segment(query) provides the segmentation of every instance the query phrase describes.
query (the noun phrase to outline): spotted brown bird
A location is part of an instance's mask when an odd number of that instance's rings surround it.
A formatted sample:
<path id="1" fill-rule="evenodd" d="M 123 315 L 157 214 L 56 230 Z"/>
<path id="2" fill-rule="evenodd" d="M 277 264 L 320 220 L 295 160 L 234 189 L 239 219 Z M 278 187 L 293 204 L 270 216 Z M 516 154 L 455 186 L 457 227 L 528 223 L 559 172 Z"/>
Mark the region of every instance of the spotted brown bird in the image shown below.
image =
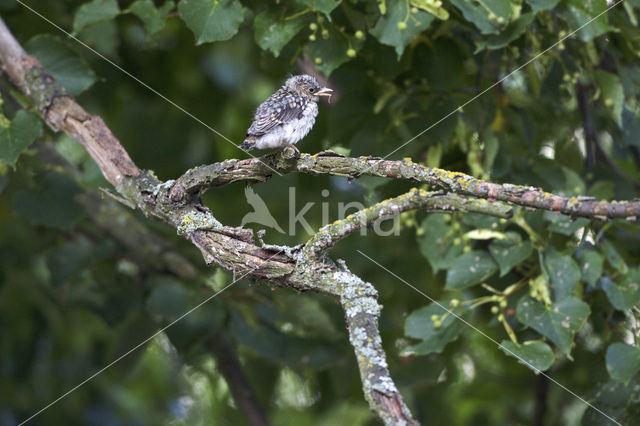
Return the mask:
<path id="1" fill-rule="evenodd" d="M 290 77 L 285 84 L 259 106 L 255 113 L 253 122 L 247 131 L 245 141 L 238 147 L 244 150 L 272 148 L 295 144 L 308 134 L 314 124 L 318 111 L 317 103 L 321 96 L 331 96 L 332 90 L 326 87 L 322 87 L 313 76 L 304 74 Z"/>

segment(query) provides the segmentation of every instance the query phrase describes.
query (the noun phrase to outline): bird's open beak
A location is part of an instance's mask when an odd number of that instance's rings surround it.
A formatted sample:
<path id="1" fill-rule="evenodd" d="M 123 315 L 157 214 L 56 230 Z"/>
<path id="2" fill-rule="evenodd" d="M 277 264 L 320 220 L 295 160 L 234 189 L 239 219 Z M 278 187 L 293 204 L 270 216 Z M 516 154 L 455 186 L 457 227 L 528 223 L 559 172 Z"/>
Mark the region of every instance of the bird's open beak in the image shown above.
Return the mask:
<path id="1" fill-rule="evenodd" d="M 318 96 L 326 96 L 330 97 L 332 94 L 333 90 L 329 88 L 325 87 L 323 87 L 315 94 Z"/>

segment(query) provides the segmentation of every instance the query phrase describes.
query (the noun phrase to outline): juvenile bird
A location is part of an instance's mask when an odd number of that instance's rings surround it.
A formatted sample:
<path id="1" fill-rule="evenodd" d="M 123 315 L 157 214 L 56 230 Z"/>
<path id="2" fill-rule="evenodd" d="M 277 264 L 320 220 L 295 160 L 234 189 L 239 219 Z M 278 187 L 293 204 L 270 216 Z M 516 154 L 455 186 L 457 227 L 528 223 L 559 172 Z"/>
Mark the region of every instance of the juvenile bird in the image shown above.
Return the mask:
<path id="1" fill-rule="evenodd" d="M 253 122 L 247 131 L 245 141 L 238 147 L 245 150 L 273 148 L 294 144 L 306 136 L 313 126 L 318 112 L 317 103 L 321 96 L 331 96 L 332 90 L 326 87 L 322 87 L 316 79 L 309 75 L 304 74 L 290 77 L 285 84 L 258 107 L 255 113 Z"/>

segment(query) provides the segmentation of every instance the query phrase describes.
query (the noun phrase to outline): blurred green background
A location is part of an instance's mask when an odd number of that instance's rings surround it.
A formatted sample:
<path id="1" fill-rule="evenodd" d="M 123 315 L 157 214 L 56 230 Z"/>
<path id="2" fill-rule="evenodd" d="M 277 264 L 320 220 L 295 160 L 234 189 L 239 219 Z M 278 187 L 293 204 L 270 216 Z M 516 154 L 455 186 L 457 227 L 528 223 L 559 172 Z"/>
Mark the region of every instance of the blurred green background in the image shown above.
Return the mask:
<path id="1" fill-rule="evenodd" d="M 297 147 L 312 154 L 328 148 L 352 156 L 385 156 L 424 130 L 429 129 L 389 157 L 471 174 L 491 182 L 530 185 L 561 195 L 630 200 L 638 197 L 640 185 L 640 121 L 639 0 L 626 0 L 548 52 L 544 50 L 613 5 L 603 0 L 443 0 L 301 0 L 61 1 L 24 0 L 31 7 L 235 143 L 241 143 L 255 108 L 292 74 L 312 71 L 337 92 L 330 104 L 322 101 L 316 127 Z M 475 215 L 402 214 L 399 236 L 352 235 L 331 252 L 378 289 L 383 307 L 380 328 L 392 374 L 415 417 L 423 424 L 614 424 L 569 393 L 528 369 L 480 334 L 449 317 L 434 328 L 432 303 L 355 251 L 364 252 L 436 300 L 446 303 L 498 343 L 516 339 L 515 350 L 562 384 L 624 424 L 632 424 L 640 409 L 637 387 L 640 362 L 638 328 L 640 229 L 636 223 L 577 220 L 518 208 L 509 222 Z M 109 186 L 78 143 L 39 124 L 27 100 L 2 77 L 2 129 L 23 128 L 31 135 L 19 159 L 0 158 L 0 424 L 17 425 L 234 279 L 230 272 L 205 266 L 197 250 L 176 236 L 174 230 L 119 207 L 95 190 Z M 277 289 L 244 279 L 30 421 L 34 424 L 142 425 L 147 424 L 242 424 L 247 421 L 234 401 L 210 341 L 218 330 L 225 331 L 266 414 L 275 425 L 377 425 L 366 404 L 339 303 L 324 296 Z M 195 166 L 247 155 L 15 1 L 1 0 L 0 14 L 17 39 L 92 113 L 102 117 L 139 167 L 154 170 L 161 180 L 173 179 Z M 338 218 L 338 203 L 358 202 L 367 205 L 410 190 L 410 183 L 364 178 L 350 182 L 342 178 L 291 174 L 252 187 L 286 233 L 267 228 L 265 243 L 296 245 L 311 237 L 298 222 L 290 233 L 290 209 L 314 203 L 304 217 L 314 230 L 323 224 L 323 204 L 331 221 Z M 244 183 L 207 191 L 202 200 L 222 223 L 236 227 L 252 208 L 245 199 Z M 554 333 L 561 321 L 551 315 L 544 325 L 525 321 L 525 300 L 549 313 L 556 309 L 571 317 L 571 330 L 558 338 Z M 141 223 L 141 235 L 152 235 L 149 246 L 129 247 L 117 233 L 133 233 Z M 471 254 L 482 257 L 482 273 L 457 280 L 451 276 L 469 269 Z M 488 239 L 472 231 L 493 230 Z M 492 293 L 483 282 L 503 296 L 487 299 Z"/>

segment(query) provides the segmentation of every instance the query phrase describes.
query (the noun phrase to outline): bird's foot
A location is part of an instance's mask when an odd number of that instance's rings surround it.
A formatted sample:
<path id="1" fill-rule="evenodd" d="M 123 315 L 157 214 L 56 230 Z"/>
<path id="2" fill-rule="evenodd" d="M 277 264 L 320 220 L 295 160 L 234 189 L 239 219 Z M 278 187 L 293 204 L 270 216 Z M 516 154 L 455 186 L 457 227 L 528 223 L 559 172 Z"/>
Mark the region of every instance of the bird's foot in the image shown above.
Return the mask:
<path id="1" fill-rule="evenodd" d="M 292 144 L 286 143 L 283 148 L 282 151 L 282 157 L 285 159 L 290 159 L 299 158 L 300 156 L 300 151 Z"/>

